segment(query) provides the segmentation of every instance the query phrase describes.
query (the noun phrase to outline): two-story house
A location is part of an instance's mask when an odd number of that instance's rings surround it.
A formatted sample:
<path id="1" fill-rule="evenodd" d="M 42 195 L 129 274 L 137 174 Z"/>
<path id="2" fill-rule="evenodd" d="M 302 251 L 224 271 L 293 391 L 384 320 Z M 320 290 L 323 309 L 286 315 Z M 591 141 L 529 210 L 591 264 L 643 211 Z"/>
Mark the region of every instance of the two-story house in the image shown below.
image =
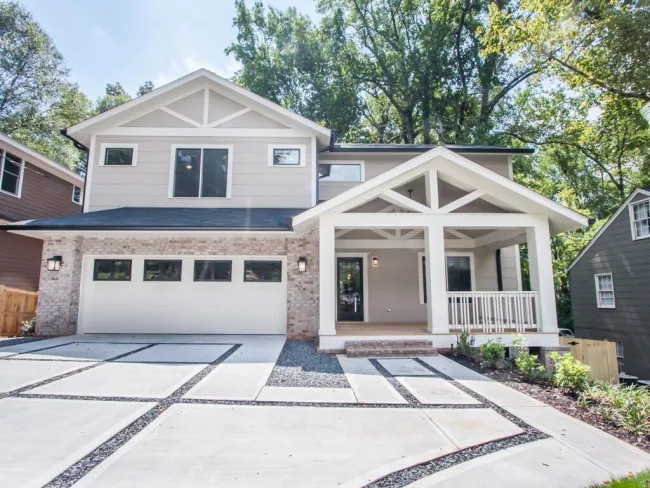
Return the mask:
<path id="1" fill-rule="evenodd" d="M 26 220 L 81 213 L 84 181 L 80 175 L 51 160 L 4 134 L 0 133 L 0 226 Z M 0 285 L 32 291 L 38 290 L 43 242 L 40 238 L 31 238 L 0 230 Z"/>
<path id="2" fill-rule="evenodd" d="M 367 339 L 429 339 L 438 347 L 449 347 L 462 327 L 472 329 L 480 343 L 492 337 L 503 337 L 507 343 L 514 332 L 524 333 L 533 346 L 555 346 L 558 342 L 550 236 L 587 225 L 586 218 L 512 181 L 512 156 L 532 151 L 500 147 L 363 144 L 337 144 L 331 130 L 289 111 L 206 70 L 200 70 L 68 129 L 66 134 L 89 149 L 89 167 L 83 215 L 44 219 L 13 227 L 11 231 L 45 240 L 37 327 L 40 334 L 117 333 L 286 334 L 290 338 L 318 339 L 320 350 L 343 350 L 346 342 Z M 532 291 L 521 290 L 518 244 L 529 244 Z"/>
<path id="3" fill-rule="evenodd" d="M 647 296 L 650 284 L 650 197 L 650 189 L 639 188 L 634 191 L 595 235 L 569 266 L 570 288 L 576 338 L 616 341 L 619 372 L 636 376 L 643 380 L 650 380 L 650 363 L 647 358 L 650 347 L 650 303 Z"/>

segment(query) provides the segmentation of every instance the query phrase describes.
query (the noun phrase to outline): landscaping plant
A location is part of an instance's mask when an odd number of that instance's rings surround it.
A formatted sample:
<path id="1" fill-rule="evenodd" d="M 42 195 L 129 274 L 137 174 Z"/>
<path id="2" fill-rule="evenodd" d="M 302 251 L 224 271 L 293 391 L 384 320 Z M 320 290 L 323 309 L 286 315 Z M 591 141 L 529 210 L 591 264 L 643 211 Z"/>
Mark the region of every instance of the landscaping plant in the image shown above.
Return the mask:
<path id="1" fill-rule="evenodd" d="M 460 333 L 457 337 L 457 347 L 456 352 L 457 356 L 471 357 L 474 349 L 475 337 L 471 335 L 468 329 L 462 329 Z"/>
<path id="2" fill-rule="evenodd" d="M 22 335 L 27 337 L 29 336 L 33 336 L 35 332 L 36 317 L 35 319 L 35 317 L 28 321 L 23 321 L 21 324 L 21 329 Z"/>
<path id="3" fill-rule="evenodd" d="M 505 349 L 500 337 L 496 339 L 490 339 L 485 343 L 480 345 L 479 349 L 481 357 L 488 367 L 496 367 L 498 362 L 503 360 L 505 356 Z"/>
<path id="4" fill-rule="evenodd" d="M 555 364 L 555 372 L 553 376 L 553 381 L 556 386 L 563 388 L 575 394 L 585 390 L 588 385 L 588 374 L 590 370 L 589 366 L 582 363 L 576 359 L 570 354 L 566 353 L 561 356 L 555 351 L 551 356 Z"/>
<path id="5" fill-rule="evenodd" d="M 650 435 L 650 390 L 644 387 L 636 385 L 623 385 L 600 381 L 596 381 L 586 387 L 580 395 L 579 402 L 584 405 L 590 403 L 597 404 L 603 417 L 614 424 L 636 435 Z"/>
<path id="6" fill-rule="evenodd" d="M 528 348 L 528 344 L 526 340 L 521 334 L 517 334 L 511 345 L 517 349 L 517 355 L 514 360 L 515 365 L 518 370 L 524 377 L 528 381 L 533 381 L 546 380 L 550 377 L 543 365 L 539 363 L 538 356 L 534 354 L 530 354 Z"/>

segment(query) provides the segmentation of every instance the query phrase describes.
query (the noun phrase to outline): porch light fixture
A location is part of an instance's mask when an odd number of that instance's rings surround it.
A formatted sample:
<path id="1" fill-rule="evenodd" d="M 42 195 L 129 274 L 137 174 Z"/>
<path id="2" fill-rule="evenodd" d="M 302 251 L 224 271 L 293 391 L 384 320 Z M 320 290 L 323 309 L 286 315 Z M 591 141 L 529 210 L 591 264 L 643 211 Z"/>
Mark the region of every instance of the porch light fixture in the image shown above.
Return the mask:
<path id="1" fill-rule="evenodd" d="M 371 259 L 372 263 L 372 267 L 376 267 L 375 268 L 379 266 L 379 258 L 377 256 L 373 256 Z"/>
<path id="2" fill-rule="evenodd" d="M 48 259 L 47 260 L 47 267 L 48 271 L 59 271 L 62 261 L 62 256 L 54 256 Z"/>
<path id="3" fill-rule="evenodd" d="M 306 257 L 300 257 L 298 260 L 298 268 L 299 272 L 303 273 L 306 272 L 307 261 Z"/>

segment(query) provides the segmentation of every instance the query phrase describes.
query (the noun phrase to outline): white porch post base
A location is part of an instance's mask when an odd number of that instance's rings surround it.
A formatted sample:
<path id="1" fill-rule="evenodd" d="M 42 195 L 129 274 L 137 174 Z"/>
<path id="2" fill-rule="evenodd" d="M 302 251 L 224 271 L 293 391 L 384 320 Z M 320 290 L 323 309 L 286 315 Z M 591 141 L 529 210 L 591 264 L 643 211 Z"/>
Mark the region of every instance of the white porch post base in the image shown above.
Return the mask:
<path id="1" fill-rule="evenodd" d="M 446 287 L 445 253 L 444 246 L 444 229 L 442 224 L 436 221 L 434 216 L 425 233 L 426 272 L 427 304 L 427 330 L 431 333 L 449 333 L 449 311 Z"/>
<path id="2" fill-rule="evenodd" d="M 556 305 L 550 235 L 548 219 L 541 219 L 535 226 L 526 228 L 526 233 L 528 248 L 531 289 L 538 292 L 538 302 L 536 308 L 539 332 L 556 332 L 558 328 L 557 321 Z"/>
<path id="3" fill-rule="evenodd" d="M 336 309 L 336 267 L 335 244 L 335 228 L 332 219 L 328 216 L 322 216 L 320 220 L 319 229 L 319 243 L 320 277 L 319 282 L 320 286 L 319 319 L 319 335 L 335 335 Z"/>

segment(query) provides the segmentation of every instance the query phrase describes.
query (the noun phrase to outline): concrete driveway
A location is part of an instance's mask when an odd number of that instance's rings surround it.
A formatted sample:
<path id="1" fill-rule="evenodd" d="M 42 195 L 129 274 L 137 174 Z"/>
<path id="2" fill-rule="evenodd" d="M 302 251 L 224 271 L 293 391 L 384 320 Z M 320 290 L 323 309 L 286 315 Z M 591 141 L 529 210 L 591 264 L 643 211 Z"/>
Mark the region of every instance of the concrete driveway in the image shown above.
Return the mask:
<path id="1" fill-rule="evenodd" d="M 534 486 L 581 487 L 650 466 L 648 455 L 604 433 L 442 357 L 395 359 L 351 359 L 344 356 L 317 355 L 311 343 L 288 343 L 280 336 L 77 336 L 0 347 L 0 486 L 23 487 L 173 487 L 184 486 L 273 487 L 456 486 L 509 487 Z"/>

